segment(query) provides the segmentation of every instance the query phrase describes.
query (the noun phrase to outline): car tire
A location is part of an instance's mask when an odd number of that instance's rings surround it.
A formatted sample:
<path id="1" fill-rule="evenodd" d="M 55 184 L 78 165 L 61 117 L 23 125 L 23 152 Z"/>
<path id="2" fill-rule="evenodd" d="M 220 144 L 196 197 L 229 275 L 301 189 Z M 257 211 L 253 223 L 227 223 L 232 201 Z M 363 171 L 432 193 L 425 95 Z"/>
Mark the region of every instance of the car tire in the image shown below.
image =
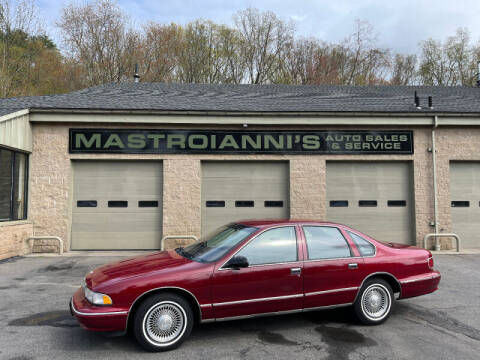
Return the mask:
<path id="1" fill-rule="evenodd" d="M 364 283 L 357 296 L 357 298 L 354 304 L 354 310 L 361 323 L 368 325 L 377 325 L 383 323 L 389 316 L 394 304 L 394 295 L 391 287 L 385 280 L 378 278 L 374 278 L 368 280 Z"/>
<path id="2" fill-rule="evenodd" d="M 177 348 L 190 334 L 193 327 L 194 319 L 193 312 L 187 300 L 182 297 L 172 293 L 163 293 L 150 296 L 142 302 L 135 314 L 134 321 L 134 335 L 139 344 L 148 351 L 154 352 L 171 350 Z"/>

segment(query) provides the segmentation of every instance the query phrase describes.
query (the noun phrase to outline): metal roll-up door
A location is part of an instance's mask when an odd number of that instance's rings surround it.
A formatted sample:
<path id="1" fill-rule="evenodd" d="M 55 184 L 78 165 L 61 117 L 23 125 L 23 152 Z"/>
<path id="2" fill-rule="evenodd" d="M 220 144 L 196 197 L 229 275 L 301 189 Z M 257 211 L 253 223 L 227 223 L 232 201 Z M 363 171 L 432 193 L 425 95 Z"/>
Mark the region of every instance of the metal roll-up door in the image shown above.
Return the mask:
<path id="1" fill-rule="evenodd" d="M 415 244 L 413 213 L 414 208 L 413 199 L 413 189 L 410 163 L 406 162 L 327 162 L 327 220 L 345 224 L 357 229 L 381 241 L 411 244 Z"/>
<path id="2" fill-rule="evenodd" d="M 450 189 L 452 232 L 458 234 L 461 239 L 462 248 L 473 249 L 480 249 L 480 177 L 480 162 L 452 162 L 450 165 Z"/>
<path id="3" fill-rule="evenodd" d="M 162 232 L 162 209 L 163 175 L 161 162 L 123 161 L 79 161 L 74 163 L 73 168 L 74 177 L 72 213 L 72 250 L 136 249 L 159 249 Z"/>
<path id="4" fill-rule="evenodd" d="M 289 168 L 287 162 L 242 162 L 202 162 L 202 235 L 208 234 L 223 225 L 233 221 L 248 219 L 289 219 Z"/>

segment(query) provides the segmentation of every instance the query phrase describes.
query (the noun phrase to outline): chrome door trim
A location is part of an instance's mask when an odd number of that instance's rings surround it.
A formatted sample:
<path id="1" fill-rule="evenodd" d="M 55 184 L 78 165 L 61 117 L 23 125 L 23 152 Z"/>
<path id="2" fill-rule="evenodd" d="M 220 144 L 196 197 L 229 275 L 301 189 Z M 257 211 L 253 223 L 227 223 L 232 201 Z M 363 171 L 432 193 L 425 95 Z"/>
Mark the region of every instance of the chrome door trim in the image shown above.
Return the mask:
<path id="1" fill-rule="evenodd" d="M 275 265 L 294 264 L 302 263 L 301 259 L 296 261 L 287 262 L 273 263 L 263 264 L 253 265 L 249 265 L 248 268 L 252 268 L 270 266 Z M 216 270 L 219 271 L 232 270 L 236 270 L 235 269 L 227 268 L 220 268 Z"/>
<path id="2" fill-rule="evenodd" d="M 296 240 L 297 260 L 295 261 L 287 262 L 273 263 L 265 264 L 249 265 L 248 268 L 262 266 L 276 265 L 303 262 L 299 260 L 298 261 L 299 255 L 298 247 L 299 243 L 298 238 L 299 235 L 296 228 L 296 224 L 291 225 L 279 225 L 266 228 L 262 230 L 244 244 L 231 255 L 216 271 L 233 270 L 229 268 L 223 268 L 224 265 L 240 251 L 252 241 L 265 232 L 269 230 L 278 228 L 287 227 L 293 227 L 295 231 Z"/>
<path id="3" fill-rule="evenodd" d="M 296 309 L 283 311 L 262 313 L 245 315 L 228 317 L 207 319 L 200 321 L 203 323 L 216 322 L 233 320 L 248 319 L 267 316 L 272 316 L 289 314 L 319 310 L 324 310 L 343 307 L 349 306 L 354 303 L 344 303 L 340 304 L 331 305 L 316 307 L 300 309 Z"/>
<path id="4" fill-rule="evenodd" d="M 315 292 L 305 293 L 305 296 L 311 296 L 324 294 L 340 292 L 356 290 L 360 287 L 350 287 L 348 288 L 341 288 L 328 290 L 320 291 Z"/>
<path id="5" fill-rule="evenodd" d="M 343 303 L 341 304 L 329 305 L 325 306 L 315 307 L 304 308 L 303 311 L 304 312 L 319 310 L 324 310 L 338 308 L 349 306 L 353 304 L 354 303 Z"/>
<path id="6" fill-rule="evenodd" d="M 226 306 L 231 305 L 248 303 L 257 302 L 271 301 L 280 300 L 303 297 L 304 296 L 303 292 L 302 294 L 286 295 L 285 296 L 269 297 L 263 298 L 249 299 L 234 301 L 216 303 L 212 303 L 213 307 L 220 306 Z"/>

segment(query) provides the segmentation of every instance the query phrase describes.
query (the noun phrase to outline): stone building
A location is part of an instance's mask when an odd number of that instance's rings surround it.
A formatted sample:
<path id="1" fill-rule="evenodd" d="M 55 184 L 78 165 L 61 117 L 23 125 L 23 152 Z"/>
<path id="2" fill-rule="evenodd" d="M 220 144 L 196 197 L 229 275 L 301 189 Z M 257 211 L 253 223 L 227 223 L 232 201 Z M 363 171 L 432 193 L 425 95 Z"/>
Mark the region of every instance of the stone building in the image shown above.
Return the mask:
<path id="1" fill-rule="evenodd" d="M 345 223 L 381 240 L 422 246 L 427 233 L 457 233 L 461 238 L 463 248 L 480 249 L 479 220 L 480 214 L 480 89 L 459 87 L 223 85 L 141 83 L 115 83 L 90 88 L 67 94 L 6 99 L 0 99 L 0 259 L 28 253 L 58 251 L 59 241 L 44 236 L 62 239 L 64 251 L 171 248 L 192 241 L 181 236 L 203 236 L 222 224 L 239 219 L 266 218 L 316 219 Z M 451 238 L 441 239 L 442 250 L 455 246 Z"/>

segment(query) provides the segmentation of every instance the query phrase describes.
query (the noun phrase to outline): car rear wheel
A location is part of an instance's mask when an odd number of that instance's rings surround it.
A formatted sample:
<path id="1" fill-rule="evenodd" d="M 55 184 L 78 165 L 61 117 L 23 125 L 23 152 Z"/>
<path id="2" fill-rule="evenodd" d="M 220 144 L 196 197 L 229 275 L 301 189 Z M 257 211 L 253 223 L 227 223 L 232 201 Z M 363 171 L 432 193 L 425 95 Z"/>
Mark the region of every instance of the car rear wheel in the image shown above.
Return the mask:
<path id="1" fill-rule="evenodd" d="M 185 299 L 175 294 L 166 293 L 164 294 L 159 294 L 148 297 L 140 306 L 135 314 L 134 325 L 134 333 L 135 337 L 141 346 L 150 351 L 167 351 L 178 347 L 189 335 L 193 327 L 193 321 L 194 317 L 191 307 Z"/>
<path id="2" fill-rule="evenodd" d="M 387 319 L 391 312 L 394 300 L 392 288 L 384 279 L 374 278 L 365 282 L 360 291 L 355 302 L 354 307 L 357 316 L 362 323 L 369 325 L 375 325 L 383 323 Z"/>

